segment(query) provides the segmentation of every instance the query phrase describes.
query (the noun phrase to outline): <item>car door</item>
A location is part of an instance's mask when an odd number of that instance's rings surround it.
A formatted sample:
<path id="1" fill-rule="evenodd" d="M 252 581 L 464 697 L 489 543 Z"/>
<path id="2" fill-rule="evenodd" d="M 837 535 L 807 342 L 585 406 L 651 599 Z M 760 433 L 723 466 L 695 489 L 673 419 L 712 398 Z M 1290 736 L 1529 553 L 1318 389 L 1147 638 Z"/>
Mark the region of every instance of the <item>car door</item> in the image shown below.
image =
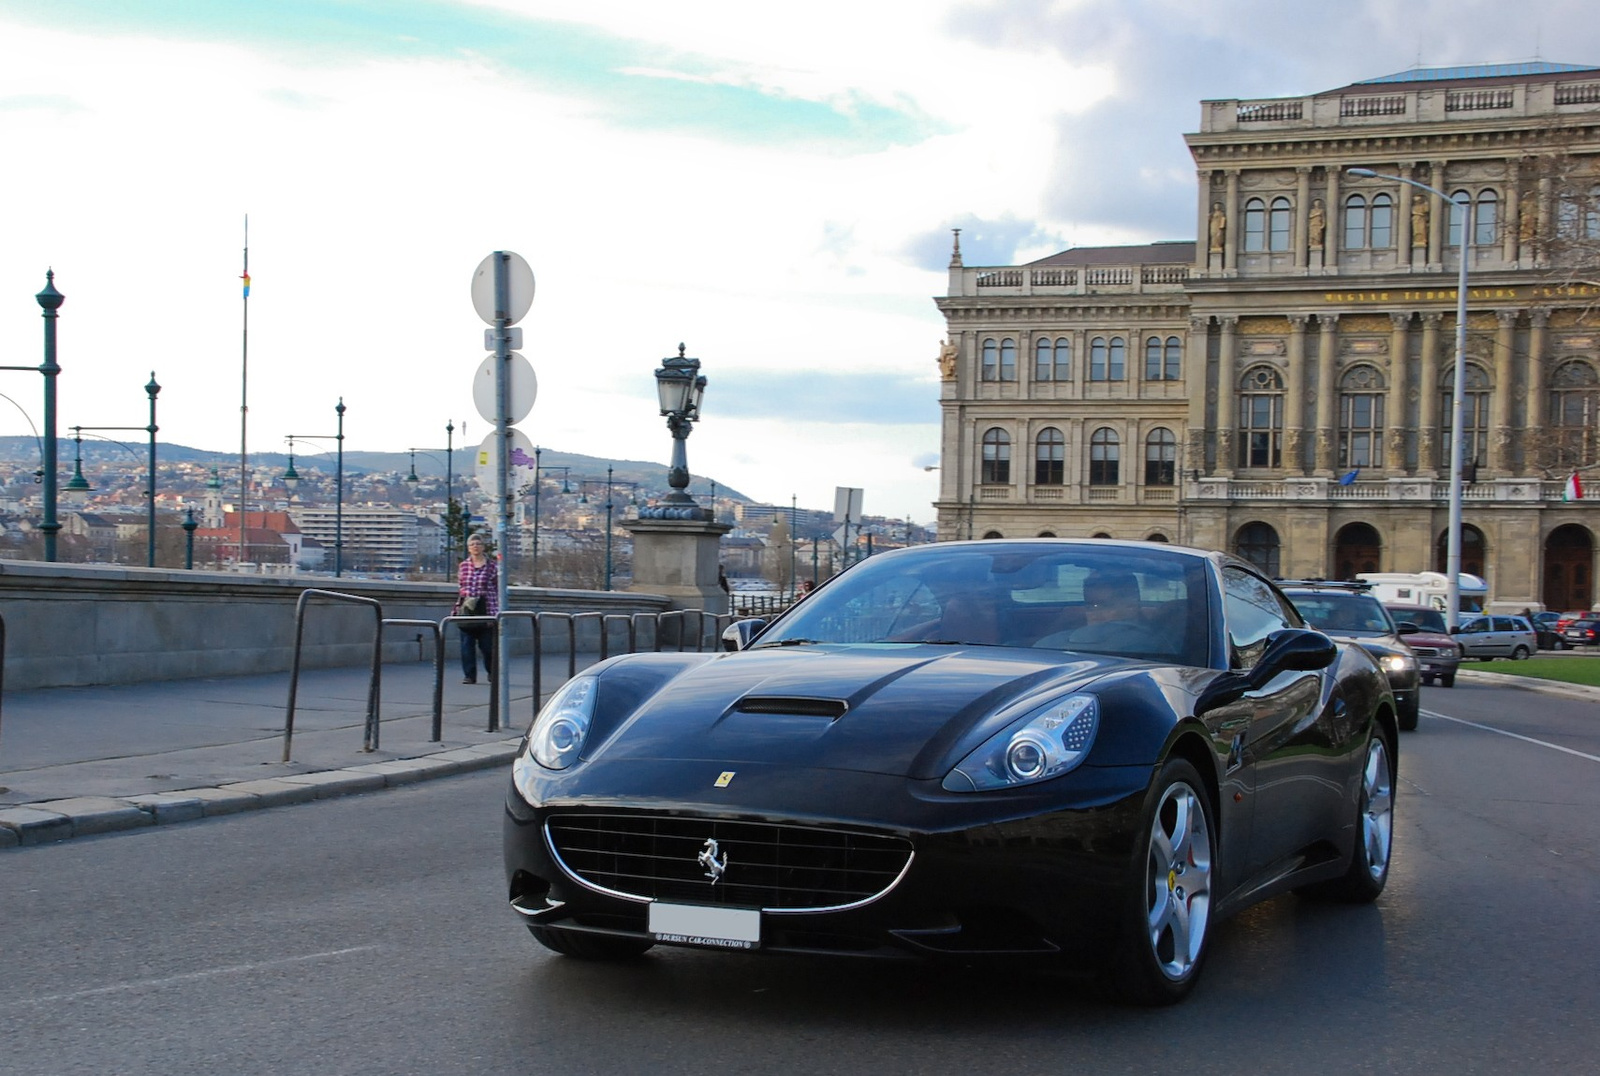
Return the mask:
<path id="1" fill-rule="evenodd" d="M 1494 657 L 1492 638 L 1492 620 L 1488 617 L 1478 617 L 1460 627 L 1457 639 L 1468 657 Z"/>
<path id="2" fill-rule="evenodd" d="M 1344 707 L 1344 700 L 1328 692 L 1331 670 L 1283 672 L 1259 690 L 1240 698 L 1245 720 L 1230 751 L 1230 773 L 1254 809 L 1248 813 L 1251 838 L 1237 879 L 1248 878 L 1302 849 L 1336 827 L 1342 812 L 1342 789 L 1325 780 L 1331 742 L 1325 712 Z M 1260 576 L 1231 566 L 1223 570 L 1224 608 L 1230 650 L 1237 667 L 1248 668 L 1258 659 L 1271 632 L 1302 625 L 1288 601 Z"/>

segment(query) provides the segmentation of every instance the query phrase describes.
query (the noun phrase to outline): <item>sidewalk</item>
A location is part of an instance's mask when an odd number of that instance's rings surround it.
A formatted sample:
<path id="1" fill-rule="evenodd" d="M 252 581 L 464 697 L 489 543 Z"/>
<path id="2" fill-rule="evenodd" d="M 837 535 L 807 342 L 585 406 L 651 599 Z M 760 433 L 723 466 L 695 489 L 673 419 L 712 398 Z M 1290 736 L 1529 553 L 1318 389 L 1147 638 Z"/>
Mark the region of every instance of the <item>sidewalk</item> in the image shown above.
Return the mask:
<path id="1" fill-rule="evenodd" d="M 489 684 L 463 685 L 453 652 L 446 664 L 441 743 L 430 742 L 433 680 L 431 663 L 388 663 L 382 667 L 379 750 L 363 752 L 369 670 L 365 667 L 301 671 L 290 762 L 281 762 L 289 677 L 286 673 L 98 687 L 45 689 L 5 693 L 0 711 L 0 849 L 368 791 L 476 769 L 508 765 L 533 716 L 531 662 L 513 660 L 510 713 L 500 715 L 498 732 L 487 732 Z M 558 654 L 544 660 L 542 687 L 546 697 L 567 678 L 568 657 Z M 598 656 L 578 654 L 579 669 Z"/>

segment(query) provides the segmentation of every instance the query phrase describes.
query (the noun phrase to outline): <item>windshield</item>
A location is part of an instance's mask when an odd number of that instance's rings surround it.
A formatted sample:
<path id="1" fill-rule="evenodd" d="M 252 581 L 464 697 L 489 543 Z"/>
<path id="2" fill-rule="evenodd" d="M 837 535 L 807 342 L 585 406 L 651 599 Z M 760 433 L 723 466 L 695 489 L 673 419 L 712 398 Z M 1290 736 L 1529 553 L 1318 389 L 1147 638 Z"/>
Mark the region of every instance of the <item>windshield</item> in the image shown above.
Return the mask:
<path id="1" fill-rule="evenodd" d="M 984 542 L 932 545 L 873 557 L 848 571 L 776 623 L 755 642 L 755 647 L 824 643 L 1007 646 L 1114 654 L 1188 665 L 1205 665 L 1210 649 L 1205 560 L 1155 546 L 1058 542 Z"/>
<path id="2" fill-rule="evenodd" d="M 1387 611 L 1396 622 L 1410 622 L 1425 631 L 1443 634 L 1448 632 L 1442 613 L 1437 610 L 1428 608 L 1391 608 Z"/>
<path id="3" fill-rule="evenodd" d="M 1292 601 L 1307 622 L 1318 630 L 1334 634 L 1366 633 L 1377 634 L 1393 634 L 1394 628 L 1383 606 L 1370 595 L 1319 591 L 1314 593 L 1291 593 Z"/>

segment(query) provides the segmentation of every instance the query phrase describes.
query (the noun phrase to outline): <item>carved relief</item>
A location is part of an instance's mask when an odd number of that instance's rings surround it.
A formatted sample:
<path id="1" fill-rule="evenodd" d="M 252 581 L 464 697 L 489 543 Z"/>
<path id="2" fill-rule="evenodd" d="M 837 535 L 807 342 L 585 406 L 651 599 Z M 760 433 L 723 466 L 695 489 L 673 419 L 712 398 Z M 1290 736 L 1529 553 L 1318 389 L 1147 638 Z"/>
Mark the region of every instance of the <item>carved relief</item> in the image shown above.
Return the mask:
<path id="1" fill-rule="evenodd" d="M 1239 331 L 1242 335 L 1281 335 L 1289 331 L 1289 319 L 1285 317 L 1271 316 L 1273 317 L 1254 317 L 1240 320 Z"/>

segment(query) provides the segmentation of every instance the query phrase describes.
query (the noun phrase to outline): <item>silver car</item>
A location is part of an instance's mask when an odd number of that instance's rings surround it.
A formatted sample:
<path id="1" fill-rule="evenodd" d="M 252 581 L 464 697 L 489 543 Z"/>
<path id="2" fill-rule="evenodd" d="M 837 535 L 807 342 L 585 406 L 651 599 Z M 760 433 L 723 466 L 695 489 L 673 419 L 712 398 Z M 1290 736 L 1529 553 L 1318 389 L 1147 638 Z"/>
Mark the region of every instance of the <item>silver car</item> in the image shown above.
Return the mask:
<path id="1" fill-rule="evenodd" d="M 1463 656 L 1469 659 L 1490 660 L 1496 657 L 1507 657 L 1513 660 L 1526 659 L 1537 650 L 1537 636 L 1531 624 L 1520 616 L 1495 614 L 1478 616 L 1462 623 L 1457 630 L 1456 638 L 1463 650 Z"/>

